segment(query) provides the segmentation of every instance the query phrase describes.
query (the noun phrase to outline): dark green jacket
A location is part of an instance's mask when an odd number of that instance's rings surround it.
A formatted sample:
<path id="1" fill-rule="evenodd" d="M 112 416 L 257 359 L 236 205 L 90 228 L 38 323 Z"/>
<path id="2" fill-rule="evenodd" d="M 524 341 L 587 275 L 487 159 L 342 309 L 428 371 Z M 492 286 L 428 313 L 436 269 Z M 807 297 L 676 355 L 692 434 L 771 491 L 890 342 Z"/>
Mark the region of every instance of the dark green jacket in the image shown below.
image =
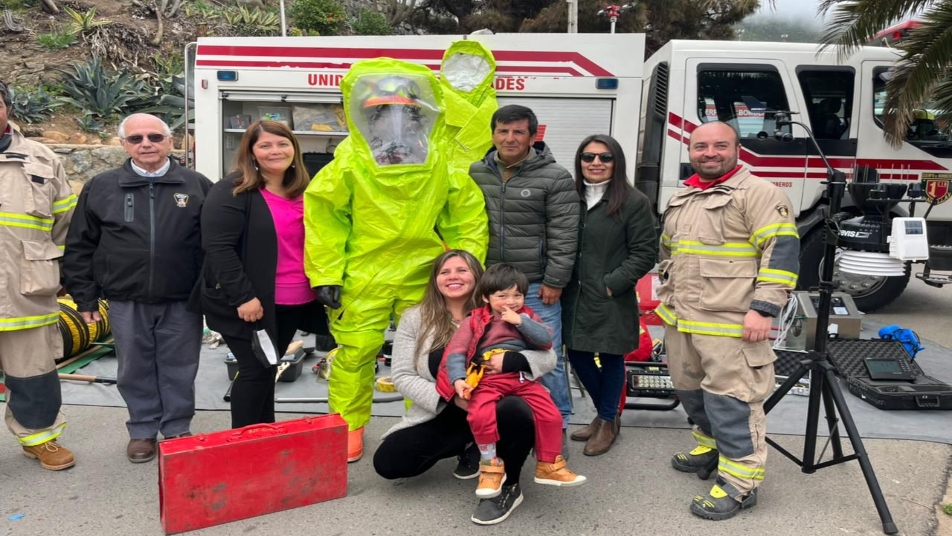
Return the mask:
<path id="1" fill-rule="evenodd" d="M 562 294 L 563 340 L 569 349 L 612 354 L 625 354 L 637 348 L 639 330 L 637 301 L 634 288 L 636 282 L 655 266 L 658 246 L 654 220 L 648 198 L 638 190 L 631 189 L 628 200 L 618 212 L 619 219 L 607 215 L 608 200 L 603 198 L 591 210 L 587 209 L 583 193 L 580 203 L 581 213 L 578 237 L 578 252 L 571 281 Z M 611 289 L 612 297 L 607 296 L 606 288 Z"/>
<path id="2" fill-rule="evenodd" d="M 487 266 L 502 262 L 510 263 L 523 272 L 531 283 L 541 281 L 552 288 L 564 288 L 570 277 L 576 252 L 579 200 L 571 174 L 556 162 L 549 149 L 543 142 L 536 142 L 529 157 L 520 165 L 508 182 L 503 183 L 493 149 L 482 161 L 471 164 L 470 175 L 483 193 L 489 218 L 490 238 L 486 261 Z"/>

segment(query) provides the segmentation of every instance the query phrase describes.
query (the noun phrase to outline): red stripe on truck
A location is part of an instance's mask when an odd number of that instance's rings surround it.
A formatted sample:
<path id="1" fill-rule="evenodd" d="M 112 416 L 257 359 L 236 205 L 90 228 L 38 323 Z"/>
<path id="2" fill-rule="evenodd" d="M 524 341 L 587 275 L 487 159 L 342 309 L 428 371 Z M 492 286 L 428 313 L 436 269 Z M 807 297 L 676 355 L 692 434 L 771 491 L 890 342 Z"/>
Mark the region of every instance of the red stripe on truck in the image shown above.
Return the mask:
<path id="1" fill-rule="evenodd" d="M 301 59 L 325 58 L 335 58 L 355 60 L 382 57 L 390 57 L 396 59 L 420 63 L 433 60 L 440 61 L 443 55 L 443 50 L 420 49 L 342 48 L 282 47 L 214 45 L 199 45 L 197 52 L 197 65 L 210 67 L 219 66 L 304 66 L 314 68 L 315 63 L 301 62 Z M 586 71 L 594 76 L 613 77 L 612 73 L 581 54 L 576 52 L 514 51 L 493 51 L 496 62 L 549 63 L 562 64 L 549 67 L 541 66 L 498 66 L 496 70 L 532 72 L 557 72 L 579 76 L 586 76 L 573 67 Z M 211 59 L 207 56 L 236 57 L 254 57 L 277 58 L 275 62 L 245 60 L 241 65 L 237 65 L 231 60 Z M 351 65 L 343 62 L 334 65 Z"/>
<path id="2" fill-rule="evenodd" d="M 910 180 L 918 180 L 918 175 L 910 172 L 925 171 L 944 171 L 949 169 L 934 161 L 921 159 L 881 159 L 842 157 L 828 157 L 830 164 L 835 168 L 846 168 L 851 169 L 858 166 L 867 166 L 878 170 L 883 178 Z M 820 156 L 813 156 L 808 159 L 804 156 L 784 156 L 762 155 L 754 153 L 742 146 L 740 155 L 740 159 L 752 168 L 788 168 L 801 170 L 805 168 L 809 168 L 825 170 L 825 166 Z M 681 140 L 686 146 L 689 142 L 689 137 L 679 133 L 678 128 L 690 134 L 698 125 L 692 123 L 669 111 L 669 126 L 668 135 L 676 140 Z M 824 173 L 821 178 L 826 178 Z"/>

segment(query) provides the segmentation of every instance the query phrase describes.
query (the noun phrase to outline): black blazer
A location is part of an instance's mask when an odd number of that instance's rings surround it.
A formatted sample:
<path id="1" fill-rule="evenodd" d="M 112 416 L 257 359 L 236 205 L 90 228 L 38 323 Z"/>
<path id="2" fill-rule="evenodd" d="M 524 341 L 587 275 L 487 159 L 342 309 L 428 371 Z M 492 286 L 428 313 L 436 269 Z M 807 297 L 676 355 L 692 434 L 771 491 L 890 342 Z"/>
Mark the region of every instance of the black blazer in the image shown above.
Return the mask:
<path id="1" fill-rule="evenodd" d="M 199 304 L 209 329 L 237 338 L 250 339 L 255 330 L 265 328 L 274 342 L 278 340 L 275 310 L 275 285 L 278 247 L 274 223 L 268 204 L 258 189 L 233 195 L 234 176 L 230 176 L 215 184 L 208 193 L 201 213 L 202 231 L 202 243 L 205 254 L 203 273 L 192 295 L 191 304 Z M 305 314 L 298 328 L 311 333 L 328 334 L 327 318 L 323 306 L 315 301 L 309 304 L 311 314 Z M 262 320 L 256 323 L 245 322 L 237 315 L 237 307 L 257 297 L 265 310 Z"/>

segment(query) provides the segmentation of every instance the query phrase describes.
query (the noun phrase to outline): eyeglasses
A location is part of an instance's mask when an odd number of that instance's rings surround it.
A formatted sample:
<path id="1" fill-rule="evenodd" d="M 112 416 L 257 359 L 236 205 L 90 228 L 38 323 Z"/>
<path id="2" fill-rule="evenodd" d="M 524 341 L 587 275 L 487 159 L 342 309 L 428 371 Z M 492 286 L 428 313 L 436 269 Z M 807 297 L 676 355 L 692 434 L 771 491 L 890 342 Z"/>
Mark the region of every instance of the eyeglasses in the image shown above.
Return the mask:
<path id="1" fill-rule="evenodd" d="M 123 139 L 133 145 L 137 145 L 143 142 L 144 138 L 147 138 L 152 143 L 160 143 L 164 141 L 167 136 L 163 134 L 156 133 L 152 133 L 145 136 L 139 134 L 128 136 Z"/>
<path id="2" fill-rule="evenodd" d="M 588 163 L 593 163 L 597 156 L 603 164 L 611 163 L 614 159 L 613 153 L 607 153 L 609 152 L 599 153 L 584 152 L 580 154 L 580 158 L 583 162 Z"/>

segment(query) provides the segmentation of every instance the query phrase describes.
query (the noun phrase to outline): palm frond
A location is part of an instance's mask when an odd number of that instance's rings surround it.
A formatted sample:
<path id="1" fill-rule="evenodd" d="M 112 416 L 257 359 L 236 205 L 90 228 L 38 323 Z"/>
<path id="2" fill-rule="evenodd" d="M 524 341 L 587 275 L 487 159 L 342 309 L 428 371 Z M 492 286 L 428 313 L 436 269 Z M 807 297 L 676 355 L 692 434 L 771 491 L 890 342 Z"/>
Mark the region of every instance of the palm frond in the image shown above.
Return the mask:
<path id="1" fill-rule="evenodd" d="M 831 13 L 832 18 L 821 38 L 822 49 L 836 45 L 838 58 L 842 59 L 864 45 L 874 36 L 899 18 L 911 13 L 916 13 L 934 4 L 937 0 L 822 0 L 818 9 L 822 14 Z"/>
<path id="2" fill-rule="evenodd" d="M 923 103 L 933 97 L 939 85 L 947 86 L 952 62 L 952 1 L 943 1 L 921 17 L 922 24 L 910 32 L 908 37 L 901 45 L 903 56 L 897 63 L 892 77 L 887 84 L 887 98 L 884 104 L 884 128 L 888 140 L 896 146 L 901 140 L 911 122 L 915 110 L 922 107 Z M 939 105 L 939 110 L 950 111 L 952 107 Z M 949 90 L 943 86 L 943 94 Z"/>

